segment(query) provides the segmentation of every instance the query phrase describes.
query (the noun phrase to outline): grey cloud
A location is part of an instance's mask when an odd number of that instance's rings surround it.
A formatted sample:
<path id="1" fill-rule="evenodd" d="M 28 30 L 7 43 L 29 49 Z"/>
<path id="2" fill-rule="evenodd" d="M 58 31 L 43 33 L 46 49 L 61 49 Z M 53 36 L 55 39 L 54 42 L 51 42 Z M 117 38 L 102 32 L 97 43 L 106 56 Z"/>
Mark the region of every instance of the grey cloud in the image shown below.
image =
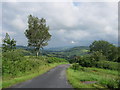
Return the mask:
<path id="1" fill-rule="evenodd" d="M 53 45 L 56 46 L 66 46 L 71 44 L 70 41 L 77 42 L 79 43 L 74 43 L 74 45 L 89 45 L 93 40 L 97 40 L 102 39 L 107 40 L 113 43 L 117 43 L 117 24 L 116 20 L 118 19 L 117 14 L 117 9 L 116 4 L 118 3 L 81 3 L 77 4 L 73 3 L 34 3 L 23 2 L 25 3 L 3 3 L 3 20 L 2 25 L 3 23 L 3 29 L 10 32 L 14 32 L 17 34 L 11 35 L 16 38 L 18 42 L 18 44 L 25 45 L 27 44 L 27 40 L 24 34 L 24 32 L 27 27 L 27 17 L 30 13 L 31 14 L 40 18 L 42 17 L 46 18 L 47 22 L 47 23 L 50 27 L 50 32 L 52 35 L 53 36 L 50 42 L 49 46 L 52 47 Z M 107 31 L 106 27 L 109 27 Z"/>

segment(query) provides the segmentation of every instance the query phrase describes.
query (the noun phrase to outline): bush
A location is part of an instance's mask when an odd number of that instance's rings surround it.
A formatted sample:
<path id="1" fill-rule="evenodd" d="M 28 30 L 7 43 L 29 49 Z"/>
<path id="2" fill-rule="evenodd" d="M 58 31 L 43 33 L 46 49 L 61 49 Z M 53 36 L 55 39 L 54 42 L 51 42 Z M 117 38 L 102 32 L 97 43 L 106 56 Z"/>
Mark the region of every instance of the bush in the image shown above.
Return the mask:
<path id="1" fill-rule="evenodd" d="M 80 65 L 77 63 L 75 63 L 70 67 L 75 70 L 79 70 Z"/>
<path id="2" fill-rule="evenodd" d="M 71 69 L 76 70 L 88 72 L 89 70 L 84 67 L 80 66 L 78 63 L 74 63 L 71 67 Z"/>
<path id="3" fill-rule="evenodd" d="M 64 59 L 53 57 L 39 56 L 40 57 L 32 56 L 23 56 L 29 54 L 29 52 L 25 50 L 19 49 L 15 49 L 17 50 L 13 50 L 5 52 L 2 53 L 2 75 L 4 76 L 8 76 L 6 75 L 13 77 L 18 76 L 24 73 L 28 72 L 32 70 L 35 71 L 33 70 L 38 70 L 38 69 L 41 65 L 45 65 L 49 63 L 53 63 L 66 62 L 66 60 Z"/>
<path id="4" fill-rule="evenodd" d="M 96 67 L 101 68 L 114 70 L 119 70 L 119 67 L 120 63 L 109 61 L 100 61 L 96 63 Z"/>
<path id="5" fill-rule="evenodd" d="M 32 60 L 31 62 L 31 60 L 24 57 L 24 53 L 27 52 L 27 51 L 19 49 L 14 50 L 5 52 L 3 52 L 2 57 L 2 74 L 5 75 L 14 76 L 18 75 L 22 73 L 24 73 L 33 69 L 35 69 L 42 63 L 38 60 Z"/>
<path id="6" fill-rule="evenodd" d="M 38 68 L 39 68 L 39 66 L 44 64 L 44 65 L 49 63 L 53 63 L 66 62 L 66 60 L 64 59 L 54 57 L 50 57 L 40 56 L 39 57 L 33 56 L 25 56 L 24 57 L 25 53 L 29 53 L 28 51 L 19 49 L 14 50 L 5 52 L 3 52 L 2 57 L 2 65 L 3 63 L 2 68 L 2 74 L 5 75 L 13 76 L 13 77 L 17 75 L 19 75 L 23 73 L 28 72 L 32 70 L 34 70 Z"/>
<path id="7" fill-rule="evenodd" d="M 15 76 L 20 74 L 23 73 L 27 72 L 34 69 L 38 68 L 40 64 L 40 63 L 39 59 L 38 61 L 36 61 L 32 60 L 34 61 L 26 60 L 12 61 L 4 59 L 2 61 L 3 66 L 2 64 L 2 74 L 5 75 Z"/>
<path id="8" fill-rule="evenodd" d="M 13 61 L 22 60 L 24 56 L 22 52 L 19 50 L 14 50 L 5 52 L 2 53 L 3 59 Z"/>
<path id="9" fill-rule="evenodd" d="M 97 61 L 100 61 L 107 60 L 106 57 L 107 56 L 104 56 L 101 52 L 97 51 L 95 52 L 93 52 L 90 57 L 94 58 L 96 62 Z"/>
<path id="10" fill-rule="evenodd" d="M 80 57 L 79 58 L 78 62 L 81 66 L 88 67 L 95 67 L 95 66 L 98 61 L 102 61 L 106 60 L 106 58 L 102 53 L 97 51 L 98 52 L 94 52 L 90 54 Z"/>
<path id="11" fill-rule="evenodd" d="M 78 63 L 78 61 L 80 57 L 81 56 L 78 56 L 74 55 L 70 57 L 69 60 L 70 63 Z"/>
<path id="12" fill-rule="evenodd" d="M 96 60 L 89 55 L 85 55 L 87 56 L 84 56 L 78 59 L 80 60 L 78 62 L 80 63 L 78 64 L 84 67 L 90 67 L 95 66 L 96 61 L 94 61 Z"/>
<path id="13" fill-rule="evenodd" d="M 84 56 L 80 58 L 79 59 L 79 65 L 83 66 L 84 67 L 95 67 L 107 69 L 115 70 L 119 70 L 120 68 L 118 67 L 120 64 L 120 63 L 117 62 L 107 61 L 106 57 L 103 55 L 99 53 L 101 52 L 95 52 L 89 55 Z"/>
<path id="14" fill-rule="evenodd" d="M 90 52 L 92 53 L 93 52 L 100 51 L 105 57 L 106 55 L 107 60 L 112 61 L 116 62 L 115 61 L 117 60 L 118 56 L 119 51 L 118 53 L 119 49 L 118 51 L 119 48 L 112 44 L 107 41 L 101 40 L 97 41 L 95 41 L 89 46 L 90 48 Z"/>

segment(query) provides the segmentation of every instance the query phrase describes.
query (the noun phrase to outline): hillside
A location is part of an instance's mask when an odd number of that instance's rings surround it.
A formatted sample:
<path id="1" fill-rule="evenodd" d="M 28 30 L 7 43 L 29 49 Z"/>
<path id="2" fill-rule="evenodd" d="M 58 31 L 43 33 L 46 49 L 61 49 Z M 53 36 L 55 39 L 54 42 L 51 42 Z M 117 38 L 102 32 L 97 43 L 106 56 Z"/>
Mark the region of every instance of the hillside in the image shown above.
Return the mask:
<path id="1" fill-rule="evenodd" d="M 79 56 L 87 54 L 89 51 L 89 47 L 87 46 L 77 46 L 75 47 L 59 47 L 49 48 L 45 48 L 42 52 L 43 55 L 51 57 L 52 55 L 52 57 L 56 57 L 68 59 L 73 56 Z M 31 49 L 26 46 L 17 46 L 17 49 L 21 49 L 28 50 L 32 52 L 32 49 Z M 34 53 L 33 54 L 34 56 Z"/>
<path id="2" fill-rule="evenodd" d="M 74 47 L 70 49 L 65 51 L 65 53 L 69 55 L 69 56 L 76 55 L 78 56 L 86 54 L 89 50 L 89 47 L 85 46 L 77 46 L 79 47 Z"/>
<path id="3" fill-rule="evenodd" d="M 89 47 L 87 46 L 79 46 L 70 48 L 65 49 L 67 48 L 63 49 L 62 47 L 61 52 L 59 48 L 59 50 L 51 49 L 52 50 L 48 49 L 50 50 L 46 50 L 42 53 L 45 55 L 59 57 L 64 58 L 68 58 L 75 55 L 78 56 L 84 55 L 88 53 L 89 49 Z"/>
<path id="4" fill-rule="evenodd" d="M 71 48 L 73 48 L 73 46 L 66 46 L 62 47 L 57 47 L 47 48 L 43 48 L 47 51 L 63 51 L 67 50 Z"/>
<path id="5" fill-rule="evenodd" d="M 26 46 L 17 45 L 16 48 L 19 49 L 28 49 L 28 47 Z"/>

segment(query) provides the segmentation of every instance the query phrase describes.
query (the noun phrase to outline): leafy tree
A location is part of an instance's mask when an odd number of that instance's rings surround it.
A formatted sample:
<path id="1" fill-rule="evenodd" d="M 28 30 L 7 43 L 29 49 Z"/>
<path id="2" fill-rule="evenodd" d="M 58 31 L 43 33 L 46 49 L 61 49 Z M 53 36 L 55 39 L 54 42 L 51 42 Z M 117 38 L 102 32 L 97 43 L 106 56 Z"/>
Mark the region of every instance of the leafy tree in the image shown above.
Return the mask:
<path id="1" fill-rule="evenodd" d="M 111 46 L 111 49 L 109 53 L 108 59 L 111 61 L 115 61 L 116 62 L 119 56 L 117 55 L 119 54 L 118 51 L 118 47 L 113 46 L 112 48 Z"/>
<path id="2" fill-rule="evenodd" d="M 4 39 L 3 40 L 3 45 L 2 43 L 3 51 L 5 51 L 10 50 L 8 51 L 15 49 L 16 47 L 15 48 L 16 44 L 16 41 L 14 39 L 10 39 L 10 37 L 8 33 L 6 33 L 6 35 Z"/>
<path id="3" fill-rule="evenodd" d="M 73 63 L 78 63 L 78 62 L 81 57 L 79 56 L 74 55 L 70 57 L 70 61 L 68 62 Z"/>
<path id="4" fill-rule="evenodd" d="M 48 33 L 49 27 L 50 26 L 46 26 L 46 20 L 43 18 L 39 19 L 38 17 L 35 17 L 31 15 L 29 15 L 28 20 L 28 28 L 25 32 L 25 34 L 28 40 L 28 46 L 34 47 L 35 52 L 36 50 L 36 55 L 38 56 L 41 48 L 42 50 L 44 45 L 45 46 L 49 44 L 47 42 L 50 40 L 51 36 L 49 32 Z"/>
<path id="5" fill-rule="evenodd" d="M 120 47 L 118 45 L 117 50 L 117 55 L 115 60 L 116 62 L 120 62 Z M 114 57 L 115 57 L 115 56 L 114 55 Z"/>
<path id="6" fill-rule="evenodd" d="M 106 58 L 101 52 L 97 51 L 95 53 L 94 51 L 91 55 L 91 57 L 95 59 L 95 61 L 99 61 L 108 60 Z"/>
<path id="7" fill-rule="evenodd" d="M 115 61 L 117 57 L 118 53 L 118 51 L 117 47 L 112 44 L 108 42 L 103 40 L 98 40 L 100 41 L 95 41 L 89 46 L 90 48 L 90 52 L 93 52 L 91 53 L 98 51 L 102 53 L 104 55 L 105 55 L 108 60 Z"/>
<path id="8" fill-rule="evenodd" d="M 82 56 L 80 57 L 78 62 L 79 64 L 80 65 L 86 67 L 90 67 L 95 66 L 96 60 L 90 55 L 92 54 L 87 54 L 89 55 Z"/>

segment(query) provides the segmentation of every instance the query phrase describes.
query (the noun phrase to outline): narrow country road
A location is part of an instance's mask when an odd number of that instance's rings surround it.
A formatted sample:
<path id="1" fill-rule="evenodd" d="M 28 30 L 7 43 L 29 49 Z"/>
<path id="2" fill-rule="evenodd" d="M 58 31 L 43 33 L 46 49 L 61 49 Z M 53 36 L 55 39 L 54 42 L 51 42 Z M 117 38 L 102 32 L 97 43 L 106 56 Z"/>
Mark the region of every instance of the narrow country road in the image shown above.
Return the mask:
<path id="1" fill-rule="evenodd" d="M 71 85 L 67 82 L 66 75 L 66 68 L 67 68 L 71 65 L 67 64 L 62 64 L 64 65 L 60 65 L 52 69 L 46 73 L 37 77 L 32 79 L 33 80 L 29 80 L 25 82 L 12 86 L 11 88 L 71 88 L 72 89 Z"/>

